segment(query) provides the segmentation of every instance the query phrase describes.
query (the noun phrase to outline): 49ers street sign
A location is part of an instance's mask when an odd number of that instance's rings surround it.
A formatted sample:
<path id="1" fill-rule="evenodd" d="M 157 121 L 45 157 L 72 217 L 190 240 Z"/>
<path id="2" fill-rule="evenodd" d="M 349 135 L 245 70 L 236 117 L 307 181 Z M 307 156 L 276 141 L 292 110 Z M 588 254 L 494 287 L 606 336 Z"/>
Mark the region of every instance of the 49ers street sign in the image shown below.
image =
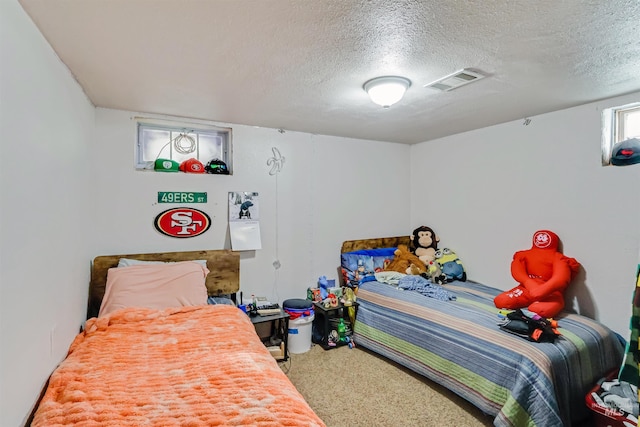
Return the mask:
<path id="1" fill-rule="evenodd" d="M 154 222 L 155 228 L 161 233 L 171 237 L 182 238 L 194 237 L 204 233 L 208 230 L 211 224 L 211 220 L 207 214 L 197 209 L 184 207 L 180 208 L 175 208 L 167 210 L 157 215 Z"/>

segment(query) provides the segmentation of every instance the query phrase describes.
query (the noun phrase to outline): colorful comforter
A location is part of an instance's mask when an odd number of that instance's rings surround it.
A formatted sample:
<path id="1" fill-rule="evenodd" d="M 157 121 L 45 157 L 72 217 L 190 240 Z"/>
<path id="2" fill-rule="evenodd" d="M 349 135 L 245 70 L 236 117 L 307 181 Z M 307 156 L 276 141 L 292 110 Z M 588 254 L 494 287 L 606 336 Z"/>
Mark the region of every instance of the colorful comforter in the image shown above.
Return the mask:
<path id="1" fill-rule="evenodd" d="M 498 289 L 471 282 L 454 282 L 444 287 L 456 296 L 456 301 L 443 301 L 378 282 L 363 282 L 358 292 L 359 307 L 354 330 L 355 342 L 403 365 L 446 387 L 472 403 L 486 413 L 495 416 L 494 425 L 552 427 L 567 426 L 590 415 L 583 399 L 587 392 L 602 376 L 621 365 L 623 354 L 623 346 L 615 333 L 596 321 L 574 314 L 563 314 L 557 317 L 561 336 L 553 343 L 535 343 L 499 329 L 497 311 L 492 298 L 499 293 Z"/>
<path id="2" fill-rule="evenodd" d="M 122 309 L 105 318 L 93 318 L 87 321 L 85 332 L 79 334 L 71 345 L 68 356 L 52 374 L 47 390 L 35 414 L 32 426 L 65 426 L 72 425 L 95 426 L 219 426 L 226 425 L 279 426 L 324 426 L 280 368 L 258 337 L 252 324 L 245 314 L 228 304 L 160 310 L 140 309 Z"/>

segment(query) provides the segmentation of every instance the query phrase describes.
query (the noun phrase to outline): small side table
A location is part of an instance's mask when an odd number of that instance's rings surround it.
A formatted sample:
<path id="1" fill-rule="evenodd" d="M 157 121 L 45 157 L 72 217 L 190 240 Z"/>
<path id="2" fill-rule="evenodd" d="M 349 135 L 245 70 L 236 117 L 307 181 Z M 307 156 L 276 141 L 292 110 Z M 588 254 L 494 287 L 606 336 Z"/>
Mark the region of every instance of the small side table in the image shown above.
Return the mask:
<path id="1" fill-rule="evenodd" d="M 358 302 L 353 302 L 350 307 L 340 303 L 335 307 L 325 308 L 321 302 L 314 302 L 314 312 L 315 316 L 313 322 L 313 329 L 317 332 L 313 334 L 313 342 L 320 345 L 326 350 L 348 344 L 345 342 L 338 342 L 334 345 L 329 345 L 329 336 L 332 330 L 336 329 L 335 324 L 342 318 L 348 330 L 348 335 L 352 335 L 353 327 L 349 314 L 349 309 L 353 307 L 354 315 L 354 320 L 359 304 Z"/>
<path id="2" fill-rule="evenodd" d="M 279 313 L 263 316 L 259 315 L 253 316 L 249 316 L 256 329 L 257 334 L 258 333 L 257 326 L 266 323 L 270 323 L 270 332 L 268 336 L 260 336 L 262 341 L 270 350 L 274 358 L 280 362 L 288 360 L 288 344 L 289 314 L 281 309 Z M 270 340 L 274 338 L 281 340 L 281 345 L 275 349 Z"/>

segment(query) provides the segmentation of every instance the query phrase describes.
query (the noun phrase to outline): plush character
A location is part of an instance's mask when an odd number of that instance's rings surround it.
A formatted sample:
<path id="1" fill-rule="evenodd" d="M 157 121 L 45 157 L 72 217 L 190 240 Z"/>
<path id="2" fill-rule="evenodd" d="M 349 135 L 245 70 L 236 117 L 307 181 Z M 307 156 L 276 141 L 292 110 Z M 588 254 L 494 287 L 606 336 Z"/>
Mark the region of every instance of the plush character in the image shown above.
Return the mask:
<path id="1" fill-rule="evenodd" d="M 431 228 L 426 226 L 420 226 L 414 230 L 410 237 L 411 243 L 411 252 L 415 254 L 425 265 L 428 265 L 429 261 L 435 261 L 435 254 L 439 240 L 439 238 Z"/>
<path id="2" fill-rule="evenodd" d="M 447 278 L 441 269 L 440 265 L 434 261 L 430 261 L 427 266 L 427 272 L 420 275 L 429 280 L 433 283 L 442 285 L 446 283 Z"/>
<path id="3" fill-rule="evenodd" d="M 558 251 L 559 238 L 556 234 L 548 230 L 538 230 L 533 237 L 533 244 L 531 249 L 516 252 L 511 263 L 511 275 L 520 284 L 509 291 L 503 292 L 494 298 L 494 302 L 497 308 L 510 309 L 526 308 L 544 318 L 551 318 L 558 314 L 564 307 L 564 292 L 579 270 L 580 264 L 573 258 L 567 257 Z"/>
<path id="4" fill-rule="evenodd" d="M 419 275 L 427 271 L 425 264 L 415 255 L 412 253 L 406 245 L 400 244 L 395 251 L 393 260 L 385 267 L 385 271 L 394 271 L 406 274 Z"/>
<path id="5" fill-rule="evenodd" d="M 435 260 L 440 266 L 444 275 L 445 275 L 448 282 L 455 280 L 466 281 L 467 277 L 462 263 L 455 252 L 448 248 L 441 249 L 438 249 L 435 254 Z"/>
<path id="6" fill-rule="evenodd" d="M 320 299 L 323 300 L 327 298 L 329 294 L 328 289 L 328 281 L 326 277 L 327 276 L 320 276 L 318 280 L 318 286 L 320 294 Z"/>

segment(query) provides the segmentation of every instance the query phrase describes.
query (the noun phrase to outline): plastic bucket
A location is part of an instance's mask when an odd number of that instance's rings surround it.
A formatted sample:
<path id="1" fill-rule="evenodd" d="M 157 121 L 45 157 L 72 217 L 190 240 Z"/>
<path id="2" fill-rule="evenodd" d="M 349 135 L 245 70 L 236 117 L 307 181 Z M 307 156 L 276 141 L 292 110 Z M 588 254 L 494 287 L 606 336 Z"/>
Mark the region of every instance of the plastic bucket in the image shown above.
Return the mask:
<path id="1" fill-rule="evenodd" d="M 299 317 L 295 319 L 291 319 L 289 322 L 288 335 L 288 350 L 290 353 L 297 354 L 304 353 L 310 350 L 311 346 L 312 324 L 315 315 L 311 314 L 311 316 Z"/>

